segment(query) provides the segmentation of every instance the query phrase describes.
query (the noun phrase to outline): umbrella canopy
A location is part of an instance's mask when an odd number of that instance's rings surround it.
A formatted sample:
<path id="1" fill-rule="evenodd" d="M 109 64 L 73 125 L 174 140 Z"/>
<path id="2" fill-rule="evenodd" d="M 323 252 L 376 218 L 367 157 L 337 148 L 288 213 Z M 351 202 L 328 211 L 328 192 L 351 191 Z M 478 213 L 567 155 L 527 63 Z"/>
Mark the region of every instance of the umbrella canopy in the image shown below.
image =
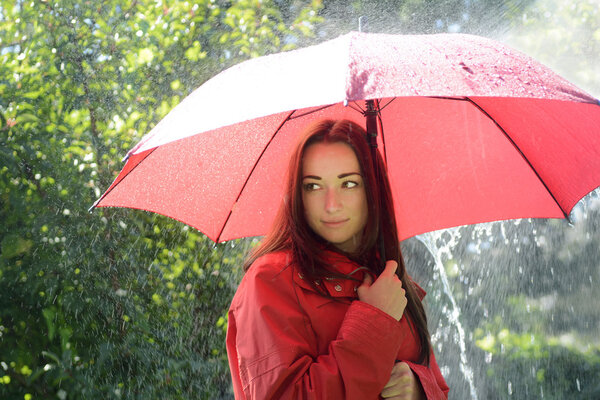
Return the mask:
<path id="1" fill-rule="evenodd" d="M 378 112 L 379 146 L 387 162 L 401 239 L 434 230 L 468 224 L 518 218 L 566 218 L 575 204 L 585 195 L 600 185 L 600 106 L 597 100 L 529 57 L 491 39 L 459 34 L 405 36 L 354 32 L 318 45 L 249 60 L 220 73 L 190 94 L 147 134 L 128 154 L 124 169 L 94 206 L 100 207 L 115 206 L 142 209 L 166 215 L 195 227 L 216 242 L 265 234 L 282 199 L 282 188 L 289 155 L 299 132 L 310 122 L 325 118 L 353 120 L 364 125 L 365 100 L 374 100 Z"/>

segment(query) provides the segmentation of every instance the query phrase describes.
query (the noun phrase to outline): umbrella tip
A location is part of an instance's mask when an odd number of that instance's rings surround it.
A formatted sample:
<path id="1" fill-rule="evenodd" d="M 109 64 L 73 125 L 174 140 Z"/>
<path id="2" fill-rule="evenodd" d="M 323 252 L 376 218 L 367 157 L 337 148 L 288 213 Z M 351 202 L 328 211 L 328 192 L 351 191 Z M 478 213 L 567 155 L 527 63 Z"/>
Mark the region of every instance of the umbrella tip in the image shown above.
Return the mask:
<path id="1" fill-rule="evenodd" d="M 368 32 L 368 20 L 367 16 L 360 16 L 358 20 L 359 28 L 359 32 Z"/>
<path id="2" fill-rule="evenodd" d="M 94 202 L 90 208 L 89 206 L 88 212 L 91 214 L 98 205 L 101 200 L 103 199 L 104 195 L 104 194 Z"/>
<path id="3" fill-rule="evenodd" d="M 574 226 L 574 222 L 572 218 L 570 212 L 568 215 L 565 211 L 564 215 L 566 220 L 569 227 L 573 227 Z"/>

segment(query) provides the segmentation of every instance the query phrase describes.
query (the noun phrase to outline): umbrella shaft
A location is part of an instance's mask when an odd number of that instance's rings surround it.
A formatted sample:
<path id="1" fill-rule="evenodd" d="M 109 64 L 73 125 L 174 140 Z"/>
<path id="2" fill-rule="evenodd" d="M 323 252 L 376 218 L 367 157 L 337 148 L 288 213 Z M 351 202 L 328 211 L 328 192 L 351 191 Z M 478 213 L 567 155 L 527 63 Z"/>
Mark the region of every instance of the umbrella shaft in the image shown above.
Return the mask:
<path id="1" fill-rule="evenodd" d="M 364 114 L 366 118 L 366 128 L 368 139 L 369 144 L 374 151 L 377 147 L 377 116 L 378 112 L 375 106 L 375 100 L 366 100 L 366 110 Z"/>
<path id="2" fill-rule="evenodd" d="M 366 120 L 366 127 L 368 143 L 371 148 L 372 161 L 375 173 L 375 176 L 378 176 L 377 149 L 377 123 L 378 111 L 374 100 L 366 100 L 366 109 L 364 113 Z M 386 260 L 384 238 L 380 226 L 379 228 L 378 241 L 379 253 L 382 265 L 384 268 Z M 378 206 L 382 207 L 383 203 Z"/>

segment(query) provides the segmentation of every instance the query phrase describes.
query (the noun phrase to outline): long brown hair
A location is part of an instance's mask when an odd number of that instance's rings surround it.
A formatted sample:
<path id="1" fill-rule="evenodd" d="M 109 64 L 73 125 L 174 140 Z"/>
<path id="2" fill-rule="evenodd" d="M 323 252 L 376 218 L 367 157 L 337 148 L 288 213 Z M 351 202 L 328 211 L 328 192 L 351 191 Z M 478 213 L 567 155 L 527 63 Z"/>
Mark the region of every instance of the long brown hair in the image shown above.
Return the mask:
<path id="1" fill-rule="evenodd" d="M 368 207 L 368 217 L 360 245 L 354 254 L 344 254 L 379 276 L 384 266 L 384 261 L 395 259 L 398 263 L 397 275 L 401 280 L 406 291 L 407 303 L 406 309 L 416 329 L 421 345 L 419 361 L 428 364 L 431 347 L 425 311 L 412 281 L 407 274 L 399 243 L 392 196 L 386 168 L 380 153 L 376 152 L 377 168 L 374 168 L 371 149 L 368 144 L 365 130 L 359 125 L 349 120 L 323 120 L 310 125 L 301 137 L 290 159 L 284 197 L 270 231 L 251 253 L 244 264 L 246 271 L 256 259 L 268 253 L 285 249 L 291 251 L 294 260 L 310 283 L 332 275 L 323 258 L 323 247 L 339 252 L 341 251 L 326 242 L 312 231 L 306 219 L 302 198 L 302 160 L 306 150 L 311 144 L 341 142 L 350 146 L 356 154 L 364 181 Z M 383 240 L 385 260 L 381 260 L 379 245 Z M 322 290 L 315 285 L 315 289 Z"/>

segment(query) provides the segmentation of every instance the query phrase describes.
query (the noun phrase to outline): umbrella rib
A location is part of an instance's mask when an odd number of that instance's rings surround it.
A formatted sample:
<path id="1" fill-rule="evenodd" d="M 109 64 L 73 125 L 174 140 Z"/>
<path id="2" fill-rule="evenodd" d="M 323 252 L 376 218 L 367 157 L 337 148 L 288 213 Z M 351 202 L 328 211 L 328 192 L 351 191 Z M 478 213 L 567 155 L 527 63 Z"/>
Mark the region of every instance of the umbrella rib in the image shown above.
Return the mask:
<path id="1" fill-rule="evenodd" d="M 392 99 L 387 102 L 384 106 L 379 108 L 379 112 L 380 112 L 396 99 L 398 97 L 393 97 Z"/>
<path id="2" fill-rule="evenodd" d="M 515 142 L 505 130 L 491 115 L 472 99 L 469 97 L 465 97 L 463 98 L 454 98 L 454 100 L 458 100 L 467 101 L 472 104 L 481 112 L 489 118 L 500 130 L 510 142 L 513 146 L 519 153 L 535 174 L 544 187 L 548 193 L 552 198 L 563 214 L 566 220 L 571 224 L 571 220 L 569 216 L 562 207 L 554 195 L 538 172 L 534 167 L 526 156 Z"/>
<path id="3" fill-rule="evenodd" d="M 112 184 L 109 188 L 99 199 L 95 201 L 91 207 L 87 211 L 91 213 L 104 198 L 121 182 L 132 172 L 145 160 L 159 147 L 156 147 L 151 151 L 131 169 L 126 175 L 121 178 L 117 184 Z M 129 159 L 129 155 L 125 156 L 125 160 Z M 114 179 L 117 180 L 118 176 Z"/>
<path id="4" fill-rule="evenodd" d="M 330 107 L 333 105 L 331 104 L 330 104 L 302 113 L 295 114 L 292 118 L 291 115 L 297 110 L 292 111 L 290 115 L 288 117 L 289 120 L 291 120 L 303 117 L 310 114 L 317 112 Z M 287 120 L 283 122 L 285 123 Z M 281 128 L 280 126 L 279 130 Z"/>
<path id="5" fill-rule="evenodd" d="M 353 103 L 356 106 L 354 107 L 350 104 L 348 104 L 349 107 L 360 113 L 364 115 L 365 112 L 355 100 Z"/>
<path id="6" fill-rule="evenodd" d="M 386 148 L 384 132 L 383 125 L 383 121 L 381 117 L 381 109 L 382 111 L 381 107 L 378 111 L 378 115 L 379 129 L 381 133 L 381 138 L 383 145 L 383 158 L 387 169 L 388 162 L 387 159 L 387 148 Z M 379 105 L 379 102 L 377 102 L 377 105 Z M 385 104 L 388 105 L 389 103 Z"/>
<path id="7" fill-rule="evenodd" d="M 243 184 L 237 196 L 235 201 L 229 211 L 228 215 L 219 232 L 215 241 L 217 244 L 220 240 L 224 230 L 227 225 L 232 213 L 235 206 L 239 200 L 241 196 L 255 169 L 265 153 L 277 134 L 281 129 L 286 122 L 292 119 L 292 115 L 294 114 L 296 110 L 292 110 L 287 116 L 280 124 L 264 147 L 261 153 L 252 167 Z M 305 113 L 310 114 L 311 112 Z M 326 106 L 325 108 L 330 106 Z"/>

